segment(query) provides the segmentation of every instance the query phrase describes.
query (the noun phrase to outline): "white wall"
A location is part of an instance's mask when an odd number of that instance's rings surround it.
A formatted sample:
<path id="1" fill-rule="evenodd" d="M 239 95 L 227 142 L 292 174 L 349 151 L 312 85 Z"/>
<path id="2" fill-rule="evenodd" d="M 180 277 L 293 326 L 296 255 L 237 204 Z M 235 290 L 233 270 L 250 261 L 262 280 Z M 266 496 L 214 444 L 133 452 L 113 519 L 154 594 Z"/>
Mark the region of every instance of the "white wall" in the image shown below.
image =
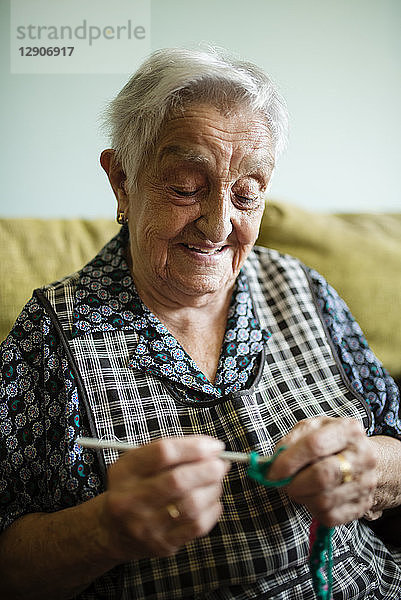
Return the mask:
<path id="1" fill-rule="evenodd" d="M 400 30 L 401 2 L 395 0 L 152 0 L 151 30 L 152 49 L 204 41 L 224 46 L 259 64 L 278 82 L 287 100 L 291 116 L 291 132 L 289 148 L 278 169 L 270 195 L 310 208 L 325 211 L 400 211 L 401 117 L 401 41 Z M 72 217 L 115 216 L 114 200 L 98 163 L 99 151 L 108 144 L 99 131 L 99 114 L 106 103 L 128 79 L 127 75 L 10 75 L 9 54 L 9 1 L 0 0 L 0 75 L 1 79 L 0 120 L 2 143 L 0 216 Z"/>

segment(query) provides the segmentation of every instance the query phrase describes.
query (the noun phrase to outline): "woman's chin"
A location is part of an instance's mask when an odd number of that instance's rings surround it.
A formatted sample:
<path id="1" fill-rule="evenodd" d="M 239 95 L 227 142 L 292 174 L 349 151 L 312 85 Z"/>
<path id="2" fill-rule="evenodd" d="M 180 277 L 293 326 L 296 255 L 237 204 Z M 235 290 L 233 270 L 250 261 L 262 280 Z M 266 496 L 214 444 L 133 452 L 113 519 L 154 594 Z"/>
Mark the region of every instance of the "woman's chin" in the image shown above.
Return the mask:
<path id="1" fill-rule="evenodd" d="M 222 294 L 231 289 L 235 279 L 234 273 L 225 273 L 223 277 L 221 274 L 200 274 L 193 273 L 174 277 L 170 276 L 167 283 L 171 291 L 174 291 L 175 295 L 180 294 L 186 297 L 194 298 L 221 292 Z"/>

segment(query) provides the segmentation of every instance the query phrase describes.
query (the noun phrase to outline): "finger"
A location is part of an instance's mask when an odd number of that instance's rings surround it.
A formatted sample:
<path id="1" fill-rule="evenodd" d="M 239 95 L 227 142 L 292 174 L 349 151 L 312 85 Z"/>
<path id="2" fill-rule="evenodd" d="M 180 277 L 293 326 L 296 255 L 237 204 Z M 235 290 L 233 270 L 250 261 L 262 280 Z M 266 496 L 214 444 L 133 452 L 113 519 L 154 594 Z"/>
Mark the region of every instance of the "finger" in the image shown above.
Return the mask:
<path id="1" fill-rule="evenodd" d="M 164 438 L 126 452 L 119 460 L 124 462 L 125 468 L 134 475 L 144 477 L 181 463 L 195 462 L 218 454 L 224 449 L 224 443 L 217 439 L 205 436 L 183 436 L 185 437 Z"/>
<path id="2" fill-rule="evenodd" d="M 373 500 L 373 495 L 367 495 L 365 494 L 347 502 L 337 504 L 329 510 L 319 510 L 319 508 L 309 507 L 312 513 L 320 522 L 329 527 L 333 527 L 339 525 L 351 522 L 353 520 L 362 518 L 371 507 Z"/>
<path id="3" fill-rule="evenodd" d="M 364 518 L 369 521 L 374 521 L 382 517 L 384 511 L 380 510 L 375 510 L 374 508 L 370 507 L 363 515 Z"/>
<path id="4" fill-rule="evenodd" d="M 138 477 L 131 474 L 126 479 L 121 480 L 121 474 L 105 494 L 103 517 L 107 530 L 111 532 L 116 554 L 126 559 L 147 556 L 167 556 L 177 551 L 178 547 L 175 541 L 170 539 L 171 531 L 178 527 L 180 533 L 177 537 L 177 544 L 181 539 L 188 541 L 197 535 L 201 535 L 214 525 L 217 516 L 221 511 L 219 499 L 221 492 L 221 480 L 231 465 L 215 457 L 188 464 L 184 463 L 148 477 Z M 170 517 L 166 508 L 169 502 L 177 502 L 183 515 L 184 519 L 177 523 Z M 184 535 L 183 522 L 187 528 Z"/>
<path id="5" fill-rule="evenodd" d="M 214 484 L 209 486 L 193 490 L 192 492 L 184 497 L 177 499 L 166 506 L 175 508 L 176 512 L 172 517 L 170 509 L 167 511 L 165 506 L 160 510 L 167 512 L 168 519 L 172 525 L 179 524 L 196 520 L 205 511 L 209 510 L 215 503 L 219 503 L 222 492 L 222 488 L 221 484 Z"/>
<path id="6" fill-rule="evenodd" d="M 310 424 L 304 430 L 304 434 L 289 445 L 276 459 L 270 469 L 268 475 L 269 479 L 278 479 L 290 477 L 294 475 L 299 471 L 309 465 L 323 458 L 342 451 L 351 443 L 356 444 L 361 439 L 366 436 L 359 422 L 353 419 L 329 419 L 326 421 L 319 420 L 319 424 Z M 282 444 L 285 445 L 285 438 Z"/>
<path id="7" fill-rule="evenodd" d="M 289 496 L 295 501 L 306 506 L 315 517 L 328 526 L 341 523 L 345 523 L 354 518 L 360 518 L 370 509 L 373 503 L 373 494 L 376 483 L 376 478 L 374 472 L 369 472 L 361 475 L 360 479 L 354 482 L 335 487 L 332 491 L 327 491 L 316 494 L 311 494 L 305 490 L 297 492 L 293 492 L 289 486 L 288 491 Z"/>
<path id="8" fill-rule="evenodd" d="M 296 475 L 287 488 L 288 492 L 299 498 L 305 496 L 315 495 L 322 492 L 330 492 L 336 487 L 341 484 L 342 474 L 336 456 L 332 456 L 321 460 L 302 470 Z"/>
<path id="9" fill-rule="evenodd" d="M 202 493 L 195 492 L 193 498 L 180 499 L 175 505 L 159 507 L 155 507 L 150 504 L 134 504 L 128 507 L 124 514 L 124 519 L 117 518 L 114 523 L 113 536 L 118 538 L 116 547 L 125 560 L 151 556 L 166 556 L 175 553 L 181 545 L 193 539 L 198 536 L 206 534 L 214 525 L 221 513 L 221 505 L 219 499 L 222 489 L 218 486 L 211 486 Z M 177 516 L 173 518 L 170 513 L 172 506 L 178 512 Z"/>
<path id="10" fill-rule="evenodd" d="M 315 430 L 320 428 L 325 425 L 335 420 L 335 418 L 326 416 L 320 416 L 316 417 L 304 419 L 298 422 L 286 436 L 279 442 L 278 447 L 283 445 L 288 446 L 293 444 L 301 438 Z"/>
<path id="11" fill-rule="evenodd" d="M 168 470 L 166 469 L 155 476 L 145 479 L 141 488 L 142 499 L 145 503 L 150 501 L 155 506 L 164 506 L 168 503 L 189 496 L 196 490 L 218 485 L 220 486 L 222 480 L 230 467 L 230 464 L 217 458 L 200 461 L 195 463 L 180 465 Z"/>
<path id="12" fill-rule="evenodd" d="M 126 515 L 136 518 L 147 518 L 148 513 L 163 508 L 170 503 L 191 495 L 194 490 L 212 485 L 219 484 L 230 467 L 229 463 L 218 458 L 211 459 L 177 466 L 170 469 L 166 469 L 153 476 L 139 478 L 130 476 L 119 481 L 118 485 L 113 485 L 109 495 L 110 499 L 109 508 L 115 519 L 124 519 Z"/>
<path id="13" fill-rule="evenodd" d="M 341 463 L 337 455 L 333 455 L 316 462 L 308 467 L 300 471 L 294 478 L 287 488 L 292 493 L 298 495 L 304 493 L 306 489 L 310 495 L 322 492 L 328 492 L 339 486 L 344 485 Z M 359 480 L 360 476 L 366 472 L 374 470 L 376 465 L 375 458 L 368 445 L 365 441 L 362 445 L 366 446 L 366 452 L 351 450 L 343 451 L 342 454 L 345 460 L 350 466 L 350 471 L 352 480 Z"/>
<path id="14" fill-rule="evenodd" d="M 288 486 L 287 492 L 290 497 L 298 503 L 305 504 L 310 508 L 322 510 L 329 510 L 338 505 L 342 505 L 348 502 L 358 502 L 360 498 L 365 498 L 373 493 L 377 480 L 375 472 L 367 472 L 360 475 L 358 479 L 346 484 L 336 485 L 331 488 L 326 487 L 319 491 L 312 489 L 312 487 L 299 486 L 294 482 Z"/>
<path id="15" fill-rule="evenodd" d="M 210 505 L 208 509 L 201 512 L 196 519 L 189 521 L 182 521 L 178 520 L 175 527 L 170 531 L 167 537 L 171 544 L 179 547 L 198 537 L 201 537 L 208 534 L 216 524 L 222 513 L 222 506 L 220 502 L 215 502 Z"/>
<path id="16" fill-rule="evenodd" d="M 220 501 L 221 491 L 221 486 L 216 485 L 194 491 L 189 497 L 178 500 L 173 504 L 161 507 L 156 514 L 152 514 L 152 525 L 149 531 L 142 531 L 142 538 L 146 540 L 146 535 L 152 535 L 152 546 L 157 549 L 158 555 L 175 552 L 183 545 L 196 538 L 207 534 L 217 521 L 221 514 L 222 508 Z M 171 512 L 173 509 L 173 517 Z"/>

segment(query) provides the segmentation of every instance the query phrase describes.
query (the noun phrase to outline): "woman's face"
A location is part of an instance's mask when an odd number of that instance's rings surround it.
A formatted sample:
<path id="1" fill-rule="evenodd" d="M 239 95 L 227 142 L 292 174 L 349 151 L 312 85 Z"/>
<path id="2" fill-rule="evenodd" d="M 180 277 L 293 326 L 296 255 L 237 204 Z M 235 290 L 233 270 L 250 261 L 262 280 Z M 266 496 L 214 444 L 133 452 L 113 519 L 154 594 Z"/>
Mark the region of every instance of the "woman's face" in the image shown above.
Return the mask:
<path id="1" fill-rule="evenodd" d="M 139 178 L 139 191 L 128 195 L 126 215 L 129 220 L 132 268 L 139 292 L 161 294 L 172 300 L 184 303 L 209 294 L 224 292 L 231 288 L 257 237 L 264 208 L 263 194 L 270 179 L 274 163 L 270 131 L 263 118 L 248 112 L 238 112 L 227 117 L 210 105 L 193 105 L 182 115 L 171 118 L 163 128 L 155 151 Z"/>

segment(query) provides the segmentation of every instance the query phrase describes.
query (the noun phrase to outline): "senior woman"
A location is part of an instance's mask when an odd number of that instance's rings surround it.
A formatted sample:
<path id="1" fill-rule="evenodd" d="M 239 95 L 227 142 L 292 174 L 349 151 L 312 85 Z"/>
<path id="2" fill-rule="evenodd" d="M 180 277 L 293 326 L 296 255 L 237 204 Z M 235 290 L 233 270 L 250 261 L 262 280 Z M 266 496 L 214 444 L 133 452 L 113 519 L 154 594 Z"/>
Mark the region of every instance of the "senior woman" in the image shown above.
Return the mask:
<path id="1" fill-rule="evenodd" d="M 343 302 L 319 275 L 292 258 L 254 246 L 264 208 L 264 197 L 285 138 L 286 115 L 283 103 L 270 80 L 256 67 L 213 51 L 163 50 L 151 56 L 112 102 L 108 116 L 113 148 L 102 152 L 101 161 L 117 200 L 121 231 L 82 271 L 35 292 L 3 346 L 1 485 L 0 589 L 2 598 L 113 598 L 181 599 L 315 598 L 308 566 L 308 530 L 312 515 L 334 530 L 334 599 L 400 597 L 401 557 L 398 549 L 383 544 L 366 522 L 401 504 L 399 398 L 393 382 L 374 357 Z M 222 449 L 270 454 L 279 446 L 286 446 L 269 471 L 269 479 L 293 478 L 283 490 L 268 490 L 248 478 L 243 465 L 228 466 L 219 456 Z M 96 453 L 75 443 L 78 435 L 124 441 L 138 447 L 119 456 L 114 449 Z"/>

